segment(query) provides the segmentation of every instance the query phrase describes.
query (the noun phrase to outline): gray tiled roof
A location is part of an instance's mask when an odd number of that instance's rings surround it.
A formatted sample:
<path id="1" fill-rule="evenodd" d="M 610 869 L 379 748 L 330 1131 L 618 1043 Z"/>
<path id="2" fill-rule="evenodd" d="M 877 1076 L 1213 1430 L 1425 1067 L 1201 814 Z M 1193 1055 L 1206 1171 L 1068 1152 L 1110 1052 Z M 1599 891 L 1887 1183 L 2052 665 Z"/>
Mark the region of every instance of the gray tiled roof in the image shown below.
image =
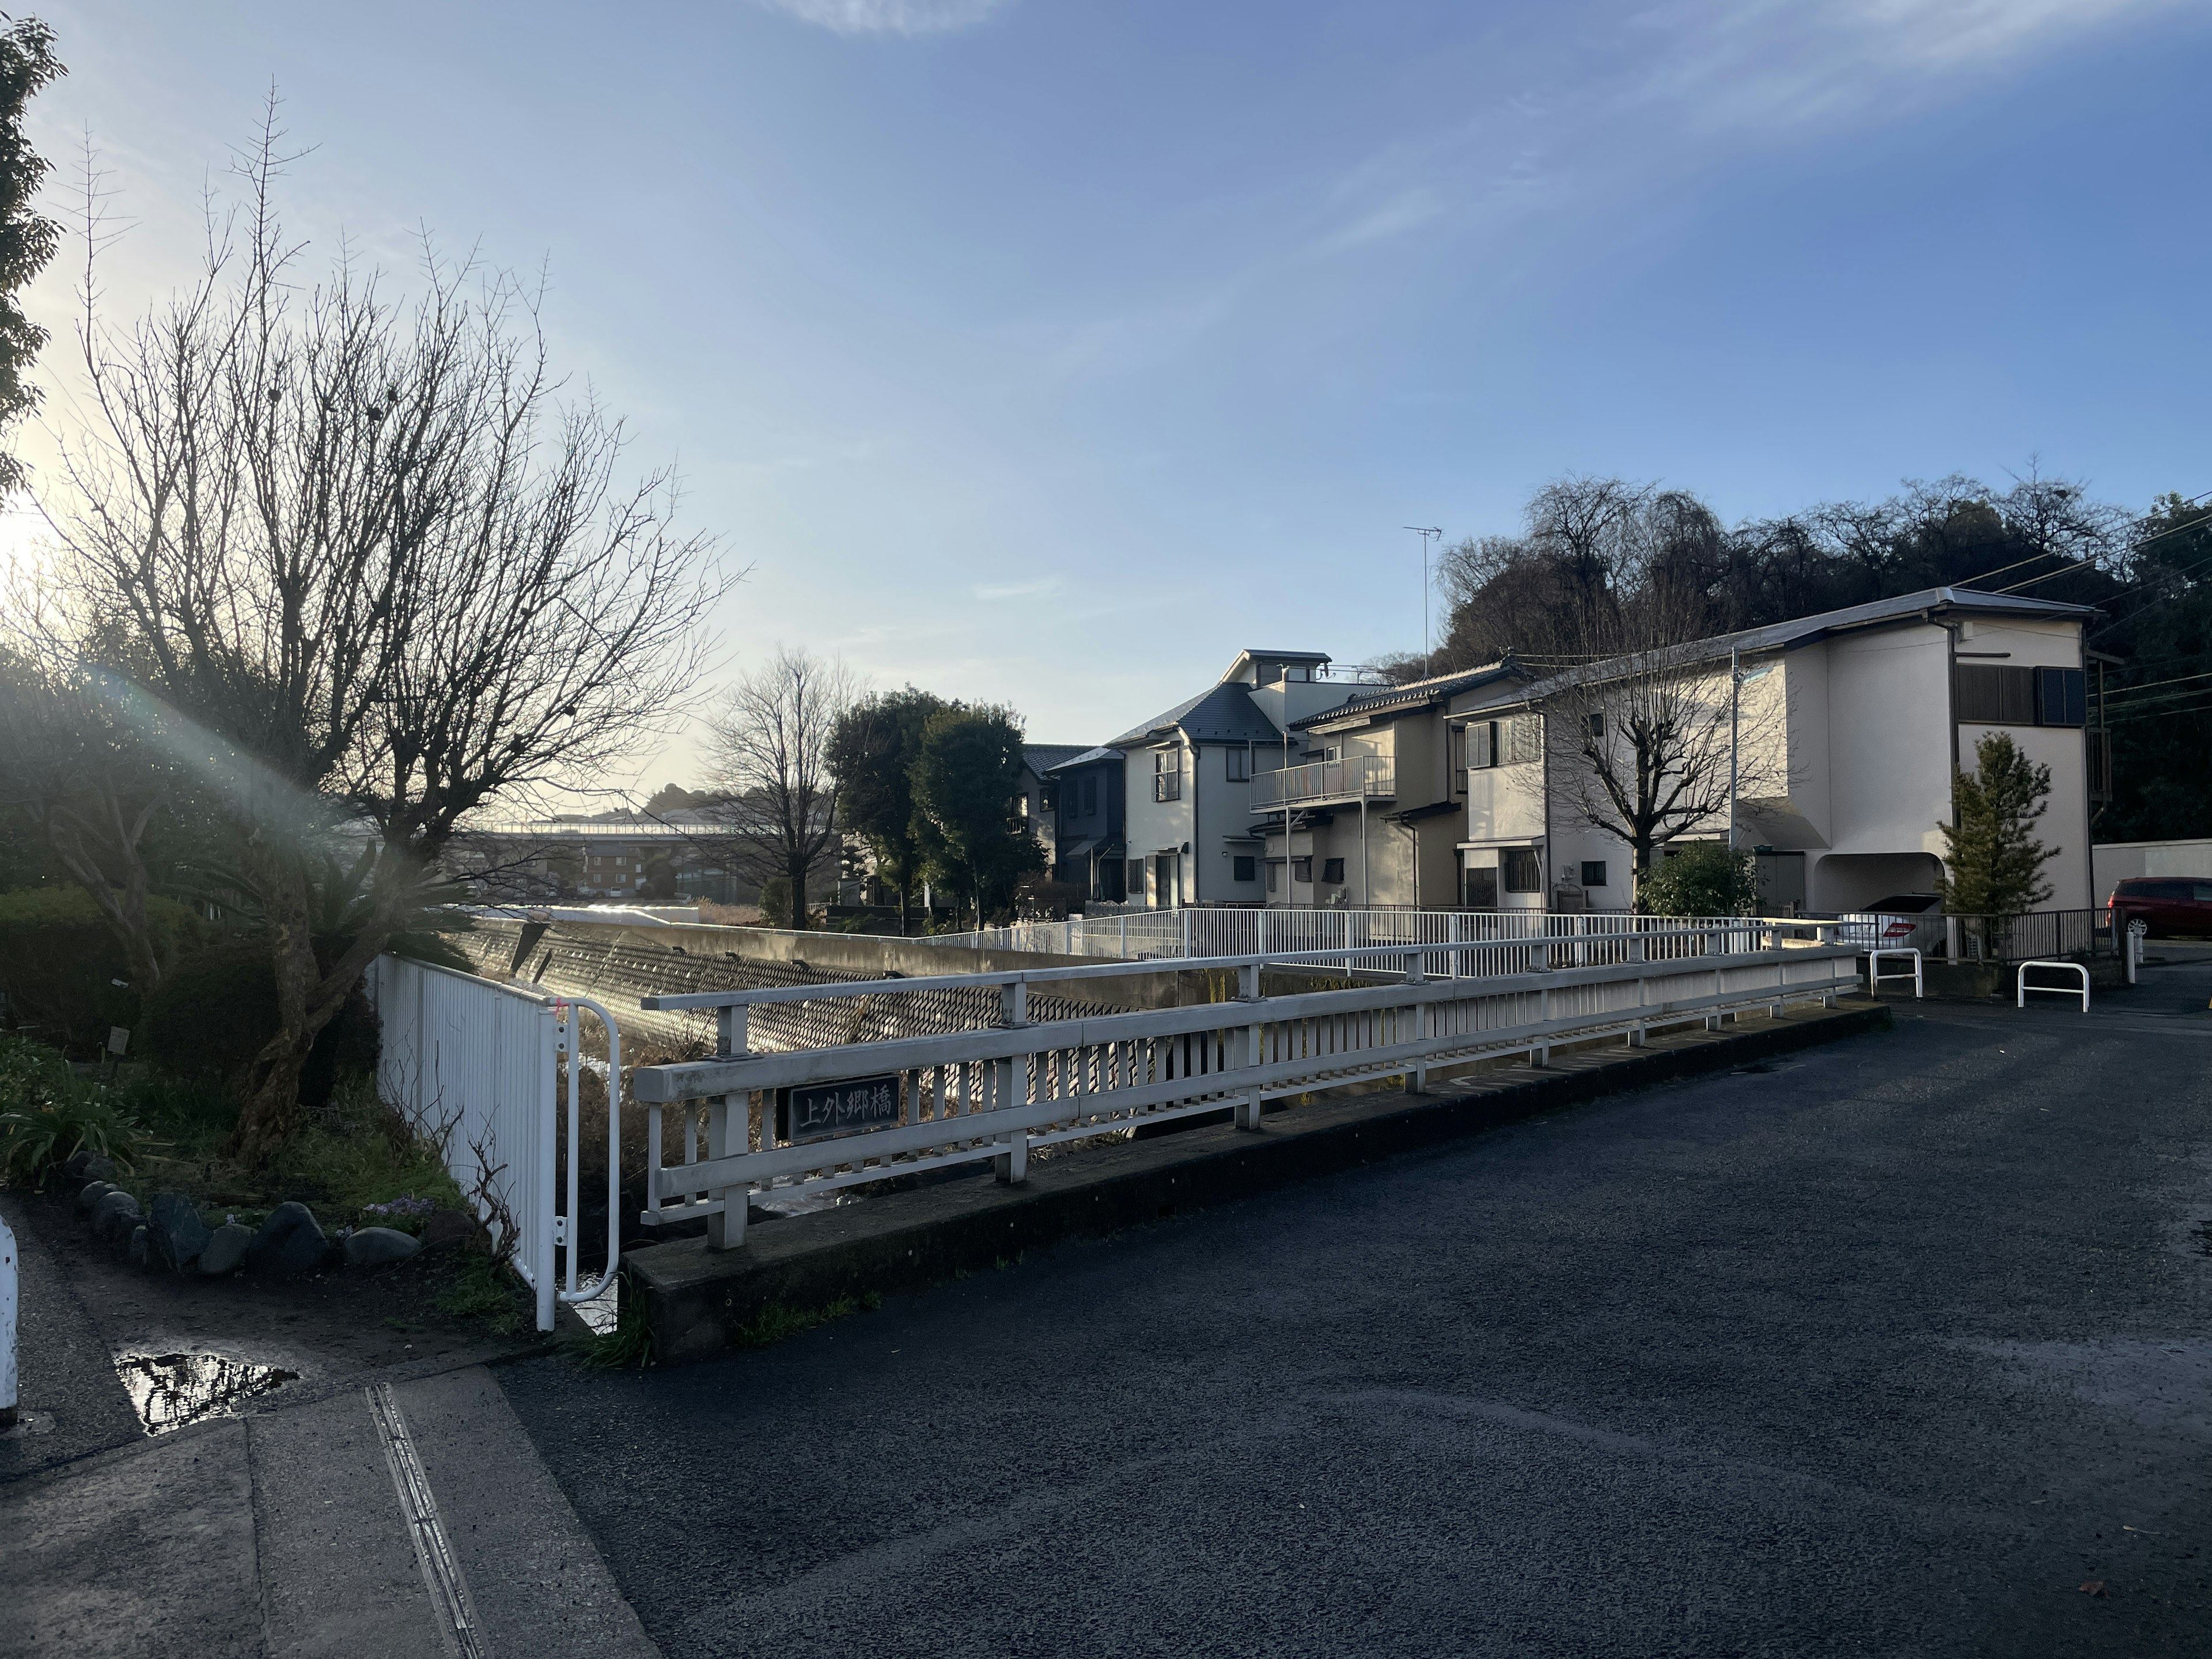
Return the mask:
<path id="1" fill-rule="evenodd" d="M 1782 649 L 1813 643 L 1831 635 L 1905 619 L 1929 611 L 1972 616 L 2001 616 L 2032 619 L 2085 619 L 2100 613 L 2094 608 L 2014 595 L 1988 593 L 1964 587 L 1946 586 L 1929 589 L 1692 642 L 1679 650 L 1679 661 L 1686 664 L 1726 657 L 1731 649 L 1753 652 Z M 1555 688 L 1605 677 L 1607 670 L 1624 659 L 1615 658 L 1578 666 L 1534 683 L 1500 685 L 1493 694 L 1468 707 L 1480 708 L 1507 705 L 1543 697 Z"/>
<path id="2" fill-rule="evenodd" d="M 1125 758 L 1121 750 L 1109 746 L 1097 746 L 1083 750 L 1068 759 L 1059 762 L 1050 770 L 1056 771 L 1105 762 L 1117 762 Z"/>
<path id="3" fill-rule="evenodd" d="M 1140 746 L 1163 728 L 1179 728 L 1189 740 L 1202 742 L 1278 741 L 1282 734 L 1253 702 L 1248 687 L 1234 681 L 1217 684 L 1110 741 L 1113 747 Z"/>
<path id="4" fill-rule="evenodd" d="M 1024 744 L 1023 750 L 1024 761 L 1030 769 L 1041 776 L 1055 767 L 1064 763 L 1084 751 L 1085 746 L 1081 744 Z"/>
<path id="5" fill-rule="evenodd" d="M 1445 700 L 1492 681 L 1511 678 L 1517 684 L 1535 677 L 1510 656 L 1497 662 L 1380 690 L 1370 695 L 1356 696 L 1340 706 L 1295 723 L 1301 729 L 1310 729 L 1344 720 L 1382 714 Z"/>

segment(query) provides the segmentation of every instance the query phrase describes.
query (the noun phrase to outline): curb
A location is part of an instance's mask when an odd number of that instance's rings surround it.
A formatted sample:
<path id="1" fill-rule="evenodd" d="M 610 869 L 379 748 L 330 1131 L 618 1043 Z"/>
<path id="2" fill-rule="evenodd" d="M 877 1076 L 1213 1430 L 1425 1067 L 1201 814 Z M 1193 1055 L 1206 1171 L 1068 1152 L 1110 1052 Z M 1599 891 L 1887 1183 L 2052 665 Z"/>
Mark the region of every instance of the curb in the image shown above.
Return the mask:
<path id="1" fill-rule="evenodd" d="M 1552 1069 L 1490 1073 L 1450 1096 L 1361 1095 L 1272 1114 L 1259 1133 L 1213 1125 L 1034 1164 L 1024 1186 L 1001 1186 L 984 1176 L 884 1194 L 861 1202 L 750 1228 L 740 1250 L 711 1253 L 697 1237 L 646 1247 L 624 1259 L 624 1293 L 645 1310 L 656 1363 L 680 1363 L 744 1345 L 743 1332 L 771 1307 L 817 1310 L 847 1297 L 927 1285 L 1075 1237 L 1097 1237 L 1475 1133 L 1570 1105 L 1891 1027 L 1888 1006 L 1859 1001 L 1832 1011 L 1797 1011 L 1730 1034 L 1691 1033 L 1653 1039 L 1644 1049 L 1610 1048 L 1556 1055 Z"/>

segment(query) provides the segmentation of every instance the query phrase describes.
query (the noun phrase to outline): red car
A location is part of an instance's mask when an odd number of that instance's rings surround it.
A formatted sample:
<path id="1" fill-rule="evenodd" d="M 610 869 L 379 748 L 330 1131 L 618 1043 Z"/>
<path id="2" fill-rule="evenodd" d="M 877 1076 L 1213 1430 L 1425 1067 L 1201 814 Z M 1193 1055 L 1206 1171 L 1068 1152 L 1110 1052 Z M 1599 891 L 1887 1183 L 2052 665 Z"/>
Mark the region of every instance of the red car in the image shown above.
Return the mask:
<path id="1" fill-rule="evenodd" d="M 2108 902 L 2108 912 L 2116 932 L 2124 932 L 2131 921 L 2141 920 L 2151 936 L 2192 935 L 2212 938 L 2212 880 L 2171 877 L 2126 878 L 2118 883 Z"/>

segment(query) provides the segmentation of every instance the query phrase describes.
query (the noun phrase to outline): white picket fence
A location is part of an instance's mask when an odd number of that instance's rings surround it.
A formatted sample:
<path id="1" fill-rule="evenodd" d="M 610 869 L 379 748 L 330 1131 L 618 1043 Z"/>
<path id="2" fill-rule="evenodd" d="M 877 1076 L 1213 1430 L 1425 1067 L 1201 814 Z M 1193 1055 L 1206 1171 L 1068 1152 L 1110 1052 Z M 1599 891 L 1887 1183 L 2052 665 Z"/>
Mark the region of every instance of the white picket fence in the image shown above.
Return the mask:
<path id="1" fill-rule="evenodd" d="M 538 1329 L 552 1330 L 557 1302 L 586 1300 L 604 1291 L 617 1264 L 620 1042 L 611 1017 L 596 1003 L 530 993 L 460 972 L 386 954 L 374 963 L 364 982 L 381 1022 L 379 1093 L 442 1151 L 447 1168 L 500 1244 L 512 1243 L 512 1263 L 536 1296 Z M 580 1066 L 562 1064 L 576 1037 L 578 1011 L 588 1009 L 604 1021 L 610 1048 L 611 1105 L 607 1158 L 610 1231 L 606 1268 L 593 1285 L 579 1285 L 577 1231 L 568 1219 L 578 1215 L 580 1171 L 587 1157 L 580 1145 Z M 568 1079 L 566 1125 L 570 1150 L 564 1194 L 556 1188 L 562 1118 L 560 1082 Z"/>

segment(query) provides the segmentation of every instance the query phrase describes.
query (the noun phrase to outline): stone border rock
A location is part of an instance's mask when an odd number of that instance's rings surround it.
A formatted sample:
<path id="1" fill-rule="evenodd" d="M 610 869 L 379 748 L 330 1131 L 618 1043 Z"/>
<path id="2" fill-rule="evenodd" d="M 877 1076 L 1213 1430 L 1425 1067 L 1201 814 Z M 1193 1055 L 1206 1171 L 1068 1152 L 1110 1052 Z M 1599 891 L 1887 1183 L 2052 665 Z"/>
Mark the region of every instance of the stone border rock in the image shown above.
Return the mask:
<path id="1" fill-rule="evenodd" d="M 78 1183 L 74 1208 L 98 1240 L 133 1265 L 212 1278 L 245 1271 L 287 1278 L 325 1269 L 369 1269 L 407 1261 L 428 1244 L 465 1242 L 481 1228 L 457 1212 L 438 1212 L 430 1218 L 422 1238 L 383 1225 L 341 1229 L 334 1237 L 327 1234 L 308 1205 L 294 1200 L 277 1205 L 257 1230 L 232 1218 L 210 1228 L 189 1195 L 169 1191 L 155 1194 L 146 1210 L 112 1178 L 120 1173 L 112 1159 L 80 1151 L 62 1166 L 64 1182 Z"/>

